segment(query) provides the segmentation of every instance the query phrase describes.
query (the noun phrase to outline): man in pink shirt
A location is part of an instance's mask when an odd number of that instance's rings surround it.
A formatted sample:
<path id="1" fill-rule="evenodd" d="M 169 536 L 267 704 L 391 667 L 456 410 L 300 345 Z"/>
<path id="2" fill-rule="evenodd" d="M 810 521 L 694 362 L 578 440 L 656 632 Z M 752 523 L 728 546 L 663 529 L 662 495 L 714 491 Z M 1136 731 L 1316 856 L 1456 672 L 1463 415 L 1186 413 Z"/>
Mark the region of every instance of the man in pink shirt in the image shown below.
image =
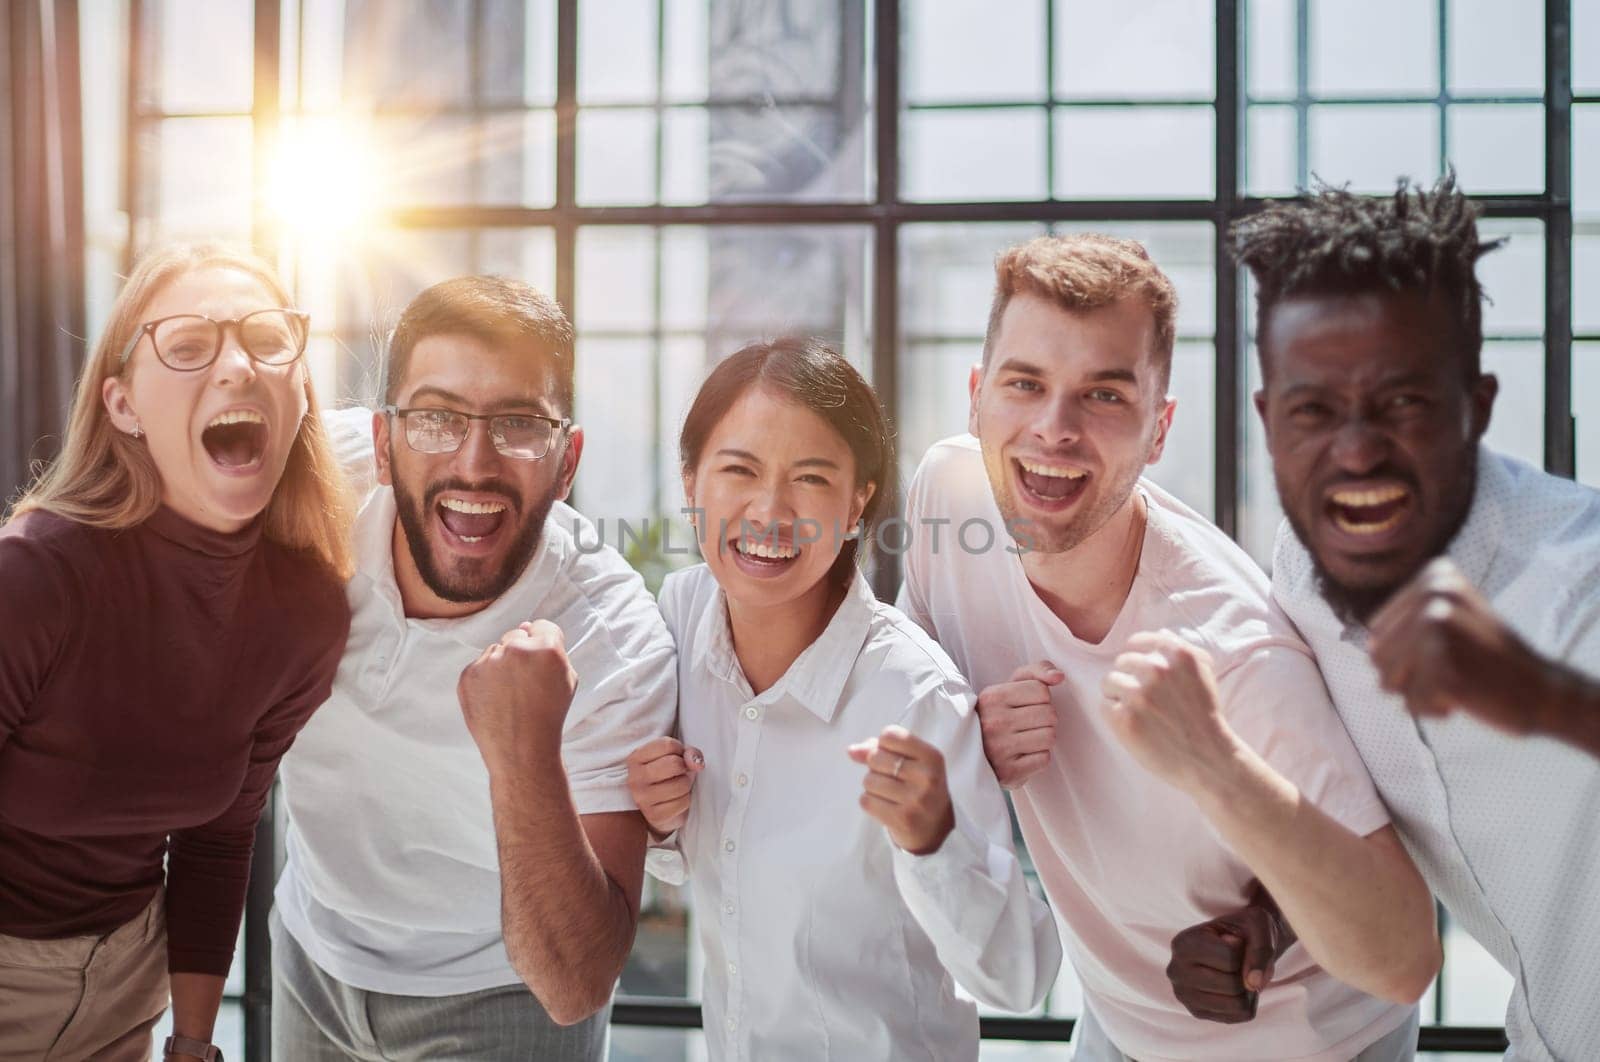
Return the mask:
<path id="1" fill-rule="evenodd" d="M 1213 525 L 1140 475 L 1161 454 L 1176 404 L 1166 395 L 1177 313 L 1174 288 L 1137 243 L 1089 235 L 1041 238 L 1001 254 L 983 361 L 971 374 L 970 434 L 934 445 L 910 488 L 902 608 L 935 636 L 979 689 L 986 753 L 1014 800 L 1022 830 L 1084 990 L 1085 1013 L 1076 1039 L 1080 1060 L 1393 1060 L 1415 1054 L 1416 1002 L 1437 972 L 1440 954 L 1430 895 L 1399 841 L 1302 641 L 1271 601 L 1268 581 L 1247 555 Z M 1213 930 L 1210 1018 L 1254 1011 L 1249 1024 L 1201 1020 L 1176 998 L 1166 973 L 1175 934 L 1259 903 L 1264 890 L 1279 906 L 1268 952 L 1245 954 L 1245 935 Z"/>

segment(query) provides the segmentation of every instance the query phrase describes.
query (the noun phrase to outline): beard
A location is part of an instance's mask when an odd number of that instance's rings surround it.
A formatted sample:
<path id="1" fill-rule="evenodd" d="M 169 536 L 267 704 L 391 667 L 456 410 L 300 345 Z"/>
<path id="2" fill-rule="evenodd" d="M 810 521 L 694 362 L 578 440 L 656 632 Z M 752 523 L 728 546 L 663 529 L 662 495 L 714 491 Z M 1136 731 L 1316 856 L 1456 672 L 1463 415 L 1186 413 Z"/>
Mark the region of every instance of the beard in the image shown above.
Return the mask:
<path id="1" fill-rule="evenodd" d="M 1374 615 L 1430 561 L 1443 554 L 1467 518 L 1475 491 L 1478 462 L 1478 448 L 1475 441 L 1466 447 L 1459 466 L 1460 474 L 1454 486 L 1442 499 L 1445 512 L 1449 513 L 1418 558 L 1401 576 L 1381 584 L 1359 585 L 1341 582 L 1325 565 L 1312 546 L 1306 523 L 1286 502 L 1282 483 L 1278 485 L 1280 503 L 1292 530 L 1311 558 L 1315 585 L 1336 617 L 1344 624 L 1366 627 Z M 1412 482 L 1412 477 L 1397 476 Z"/>
<path id="2" fill-rule="evenodd" d="M 397 512 L 412 560 L 422 580 L 432 593 L 450 603 L 471 604 L 498 599 L 521 575 L 541 542 L 545 521 L 557 498 L 553 491 L 540 499 L 531 509 L 524 505 L 517 489 L 497 479 L 473 484 L 456 478 L 430 484 L 421 500 L 396 476 L 394 484 Z M 456 558 L 455 564 L 447 567 L 436 563 L 428 518 L 439 495 L 450 490 L 500 493 L 515 502 L 515 512 L 527 517 L 495 564 L 495 558 Z"/>

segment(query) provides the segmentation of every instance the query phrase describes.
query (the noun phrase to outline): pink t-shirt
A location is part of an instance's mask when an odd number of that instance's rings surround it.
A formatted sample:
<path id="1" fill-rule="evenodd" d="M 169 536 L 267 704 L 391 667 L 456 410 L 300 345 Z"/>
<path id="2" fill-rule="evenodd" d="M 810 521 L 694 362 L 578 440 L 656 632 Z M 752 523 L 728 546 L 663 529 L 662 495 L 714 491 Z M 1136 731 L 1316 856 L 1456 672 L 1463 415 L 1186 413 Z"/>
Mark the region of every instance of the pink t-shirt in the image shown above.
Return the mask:
<path id="1" fill-rule="evenodd" d="M 1097 645 L 1078 640 L 1032 589 L 991 494 L 977 441 L 966 435 L 933 445 L 921 463 L 908 497 L 909 540 L 899 607 L 933 634 L 978 689 L 1006 681 L 1021 664 L 1049 659 L 1068 677 L 1053 689 L 1058 738 L 1049 766 L 1012 794 L 1022 831 L 1090 1008 L 1118 1049 L 1145 1062 L 1168 1060 L 1347 1060 L 1404 1022 L 1412 1010 L 1361 993 L 1325 973 L 1297 943 L 1281 958 L 1252 1023 L 1229 1025 L 1195 1019 L 1179 1004 L 1165 975 L 1172 938 L 1183 929 L 1242 906 L 1253 873 L 1222 841 L 1188 796 L 1145 771 L 1111 732 L 1100 708 L 1102 678 L 1133 633 L 1169 628 L 1210 651 L 1228 724 L 1321 810 L 1362 836 L 1390 821 L 1331 703 L 1309 651 L 1271 599 L 1268 580 L 1245 552 L 1212 524 L 1152 483 L 1141 481 L 1149 515 L 1139 569 L 1125 605 L 1105 639 Z"/>

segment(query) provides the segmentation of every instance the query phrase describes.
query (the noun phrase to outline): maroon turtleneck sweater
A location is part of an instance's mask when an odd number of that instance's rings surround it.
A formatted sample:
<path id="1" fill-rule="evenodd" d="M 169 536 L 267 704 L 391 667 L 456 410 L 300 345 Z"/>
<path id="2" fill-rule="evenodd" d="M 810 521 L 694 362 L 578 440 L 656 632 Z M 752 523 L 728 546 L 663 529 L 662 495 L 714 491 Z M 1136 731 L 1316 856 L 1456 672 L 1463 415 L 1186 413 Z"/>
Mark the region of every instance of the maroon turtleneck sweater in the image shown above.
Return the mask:
<path id="1" fill-rule="evenodd" d="M 0 934 L 39 939 L 107 933 L 144 909 L 165 877 L 170 970 L 223 975 L 229 968 L 243 908 L 255 829 L 279 761 L 311 713 L 327 698 L 348 634 L 349 614 L 342 584 L 314 559 L 260 537 L 260 522 L 235 535 L 203 530 L 164 507 L 141 526 L 122 531 L 96 530 L 49 513 L 33 512 L 0 529 Z"/>

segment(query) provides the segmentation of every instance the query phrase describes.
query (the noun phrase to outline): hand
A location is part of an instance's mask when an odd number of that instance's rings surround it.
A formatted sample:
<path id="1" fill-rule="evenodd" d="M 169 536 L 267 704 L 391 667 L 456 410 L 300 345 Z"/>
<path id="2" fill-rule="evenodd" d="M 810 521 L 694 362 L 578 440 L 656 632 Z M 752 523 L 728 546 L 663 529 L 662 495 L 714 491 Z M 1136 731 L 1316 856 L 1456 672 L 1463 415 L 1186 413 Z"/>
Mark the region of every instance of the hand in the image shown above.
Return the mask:
<path id="1" fill-rule="evenodd" d="M 463 670 L 458 683 L 458 695 L 467 726 L 490 770 L 518 763 L 523 756 L 554 753 L 558 755 L 562 730 L 578 679 L 566 656 L 562 631 L 553 623 L 542 620 L 522 623 L 487 648 Z"/>
<path id="2" fill-rule="evenodd" d="M 1048 764 L 1055 741 L 1056 716 L 1049 689 L 1064 681 L 1065 675 L 1048 661 L 1041 661 L 1016 669 L 1009 681 L 984 688 L 976 700 L 985 754 L 1000 784 L 1007 789 L 1016 789 Z"/>
<path id="3" fill-rule="evenodd" d="M 658 840 L 681 828 L 687 819 L 695 775 L 704 769 L 704 757 L 700 750 L 685 746 L 675 738 L 661 737 L 639 746 L 627 758 L 629 790 L 650 828 Z"/>
<path id="4" fill-rule="evenodd" d="M 1231 763 L 1241 744 L 1223 719 L 1209 654 L 1169 631 L 1133 635 L 1103 680 L 1104 706 L 1114 733 L 1147 770 L 1195 796 Z"/>
<path id="5" fill-rule="evenodd" d="M 1371 622 L 1369 649 L 1384 689 L 1402 695 L 1409 710 L 1417 716 L 1443 716 L 1458 707 L 1507 732 L 1525 735 L 1543 729 L 1542 713 L 1556 699 L 1547 692 L 1554 673 L 1548 662 L 1532 652 L 1494 612 L 1485 598 L 1448 559 L 1435 559 L 1378 611 Z"/>
<path id="6" fill-rule="evenodd" d="M 954 814 L 947 786 L 943 756 L 937 748 L 911 735 L 905 728 L 892 725 L 884 728 L 879 737 L 849 746 L 848 754 L 854 762 L 868 766 L 859 805 L 874 819 L 884 825 L 896 845 L 914 856 L 935 853 L 955 826 Z"/>
<path id="7" fill-rule="evenodd" d="M 1166 971 L 1176 997 L 1195 1018 L 1232 1024 L 1254 1019 L 1260 991 L 1271 982 L 1276 961 L 1297 938 L 1267 891 L 1254 882 L 1249 905 L 1181 932 L 1172 940 L 1172 958 Z"/>

